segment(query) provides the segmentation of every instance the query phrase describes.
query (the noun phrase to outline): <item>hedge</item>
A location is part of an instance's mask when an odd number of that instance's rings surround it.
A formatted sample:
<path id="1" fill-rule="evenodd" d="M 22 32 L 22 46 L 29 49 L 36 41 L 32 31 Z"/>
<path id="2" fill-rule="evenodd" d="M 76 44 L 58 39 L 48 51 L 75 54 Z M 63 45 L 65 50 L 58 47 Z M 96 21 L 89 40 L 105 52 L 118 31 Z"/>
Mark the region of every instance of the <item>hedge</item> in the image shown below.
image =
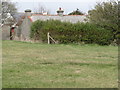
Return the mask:
<path id="1" fill-rule="evenodd" d="M 31 28 L 31 32 L 30 37 L 33 39 L 37 40 L 41 40 L 41 41 L 46 43 L 47 41 L 47 33 L 49 32 L 52 37 L 57 41 L 60 43 L 64 44 L 71 43 L 83 43 L 83 42 L 87 44 L 92 44 L 107 45 L 111 44 L 113 40 L 113 36 L 111 31 L 110 33 L 110 30 L 107 30 L 103 28 L 90 23 L 80 23 L 80 22 L 73 24 L 69 22 L 62 22 L 58 20 L 52 20 L 42 21 L 38 20 L 34 22 L 33 21 Z"/>

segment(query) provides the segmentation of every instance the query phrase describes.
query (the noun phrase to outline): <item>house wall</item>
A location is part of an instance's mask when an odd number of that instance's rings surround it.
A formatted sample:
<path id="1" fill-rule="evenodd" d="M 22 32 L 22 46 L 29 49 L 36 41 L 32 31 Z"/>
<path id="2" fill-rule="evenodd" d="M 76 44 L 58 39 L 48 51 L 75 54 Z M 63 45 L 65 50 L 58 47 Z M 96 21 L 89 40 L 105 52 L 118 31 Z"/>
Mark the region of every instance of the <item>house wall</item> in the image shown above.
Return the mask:
<path id="1" fill-rule="evenodd" d="M 2 28 L 2 40 L 10 40 L 10 26 L 6 25 L 3 25 Z"/>
<path id="2" fill-rule="evenodd" d="M 25 17 L 25 18 L 23 22 L 18 28 L 17 36 L 21 38 L 19 39 L 24 41 L 25 40 L 30 40 L 30 31 L 31 21 L 27 18 L 29 17 Z"/>
<path id="3" fill-rule="evenodd" d="M 18 25 L 15 29 L 16 33 L 15 32 L 16 37 L 19 37 L 20 39 L 21 30 L 21 26 L 18 27 Z"/>

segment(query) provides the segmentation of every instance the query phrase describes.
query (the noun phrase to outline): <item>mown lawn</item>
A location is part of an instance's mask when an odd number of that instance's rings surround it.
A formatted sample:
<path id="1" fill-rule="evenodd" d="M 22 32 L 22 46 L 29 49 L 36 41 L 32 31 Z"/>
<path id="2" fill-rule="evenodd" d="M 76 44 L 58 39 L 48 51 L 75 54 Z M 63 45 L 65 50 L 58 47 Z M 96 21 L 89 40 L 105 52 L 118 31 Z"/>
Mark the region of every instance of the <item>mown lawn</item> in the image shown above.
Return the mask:
<path id="1" fill-rule="evenodd" d="M 3 48 L 2 46 L 3 51 L 2 62 L 3 62 L 2 67 L 3 65 L 2 72 L 2 82 L 3 80 L 2 87 L 5 88 L 55 88 L 117 88 L 118 72 L 117 65 L 118 51 L 118 47 L 114 46 L 109 46 L 89 45 L 51 45 L 35 43 L 29 43 L 14 41 L 3 41 Z"/>

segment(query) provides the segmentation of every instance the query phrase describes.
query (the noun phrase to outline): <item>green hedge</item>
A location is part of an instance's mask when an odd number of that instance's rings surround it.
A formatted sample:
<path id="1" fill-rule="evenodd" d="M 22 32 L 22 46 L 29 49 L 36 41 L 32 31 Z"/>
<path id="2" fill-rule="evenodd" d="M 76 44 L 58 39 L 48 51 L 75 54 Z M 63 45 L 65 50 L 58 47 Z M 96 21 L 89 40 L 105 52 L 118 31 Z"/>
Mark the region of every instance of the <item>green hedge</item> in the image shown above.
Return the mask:
<path id="1" fill-rule="evenodd" d="M 107 45 L 111 44 L 111 43 L 113 39 L 112 31 L 111 33 L 110 31 L 103 28 L 97 26 L 93 24 L 87 23 L 78 23 L 74 24 L 67 22 L 62 22 L 57 20 L 53 20 L 43 21 L 38 20 L 33 23 L 32 22 L 31 31 L 30 37 L 33 39 L 38 40 L 42 40 L 43 42 L 47 42 L 47 33 L 49 32 L 52 37 L 57 41 L 60 43 L 66 44 L 67 43 L 83 43 L 83 42 L 88 44 L 92 44 Z"/>

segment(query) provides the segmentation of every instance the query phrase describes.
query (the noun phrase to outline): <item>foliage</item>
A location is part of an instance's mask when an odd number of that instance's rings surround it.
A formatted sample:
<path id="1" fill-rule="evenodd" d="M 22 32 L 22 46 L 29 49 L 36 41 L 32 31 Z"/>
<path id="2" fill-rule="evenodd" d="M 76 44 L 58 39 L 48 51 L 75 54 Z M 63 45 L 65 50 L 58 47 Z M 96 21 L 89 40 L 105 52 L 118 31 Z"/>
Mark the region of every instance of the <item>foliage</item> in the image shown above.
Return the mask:
<path id="1" fill-rule="evenodd" d="M 78 8 L 77 10 L 70 13 L 67 15 L 84 15 L 81 11 L 80 12 Z"/>
<path id="2" fill-rule="evenodd" d="M 107 2 L 97 3 L 97 4 L 94 9 L 89 11 L 88 14 L 89 12 L 89 18 L 90 22 L 98 25 L 108 30 L 112 31 L 113 34 L 112 34 L 114 38 L 114 39 L 118 40 L 118 37 L 120 37 L 119 34 L 120 32 L 118 28 L 118 3 L 115 1 L 109 1 L 111 2 Z"/>
<path id="3" fill-rule="evenodd" d="M 2 24 L 3 24 L 9 19 L 13 18 L 14 14 L 17 12 L 17 8 L 16 8 L 15 4 L 9 1 L 5 1 L 7 2 L 1 2 L 0 4 L 2 5 L 1 9 L 2 7 L 2 15 L 1 13 L 2 17 Z"/>
<path id="4" fill-rule="evenodd" d="M 60 43 L 65 43 L 63 44 L 70 43 L 84 43 L 82 42 L 90 44 L 93 43 L 103 45 L 107 45 L 111 44 L 112 39 L 113 39 L 111 31 L 105 29 L 97 26 L 93 24 L 87 23 L 79 23 L 79 22 L 75 24 L 73 24 L 69 22 L 62 22 L 57 20 L 53 20 L 43 21 L 37 20 L 39 21 L 36 21 L 32 24 L 31 29 L 31 33 L 30 37 L 36 40 L 42 40 L 43 42 L 47 42 L 47 33 L 49 32 L 53 38 L 59 42 Z"/>
<path id="5" fill-rule="evenodd" d="M 42 13 L 50 14 L 50 11 L 49 10 L 45 8 L 45 6 L 40 3 L 38 3 L 38 5 L 34 8 L 33 12 L 36 14 L 44 14 Z"/>

